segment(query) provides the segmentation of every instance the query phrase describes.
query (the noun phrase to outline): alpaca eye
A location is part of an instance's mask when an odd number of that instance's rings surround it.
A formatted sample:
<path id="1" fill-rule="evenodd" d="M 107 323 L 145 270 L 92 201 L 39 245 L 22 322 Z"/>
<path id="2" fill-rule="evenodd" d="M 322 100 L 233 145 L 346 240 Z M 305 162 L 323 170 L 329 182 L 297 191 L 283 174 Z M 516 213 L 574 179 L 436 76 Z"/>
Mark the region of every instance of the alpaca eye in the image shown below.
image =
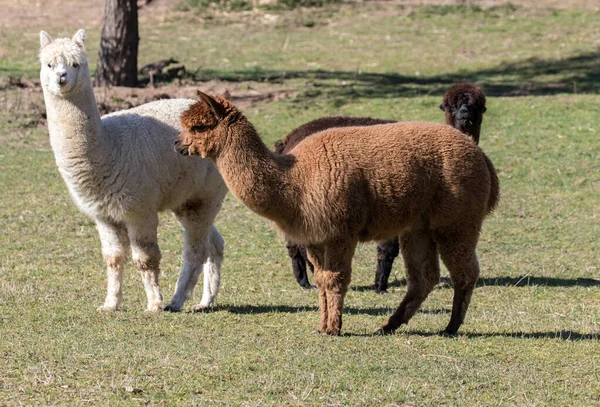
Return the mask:
<path id="1" fill-rule="evenodd" d="M 49 64 L 51 63 L 47 64 L 48 68 L 51 68 L 51 64 Z"/>
<path id="2" fill-rule="evenodd" d="M 73 66 L 74 68 L 78 68 L 79 66 L 79 64 L 78 63 L 74 63 Z"/>
<path id="3" fill-rule="evenodd" d="M 190 128 L 194 132 L 202 132 L 208 128 L 204 125 L 196 125 Z"/>

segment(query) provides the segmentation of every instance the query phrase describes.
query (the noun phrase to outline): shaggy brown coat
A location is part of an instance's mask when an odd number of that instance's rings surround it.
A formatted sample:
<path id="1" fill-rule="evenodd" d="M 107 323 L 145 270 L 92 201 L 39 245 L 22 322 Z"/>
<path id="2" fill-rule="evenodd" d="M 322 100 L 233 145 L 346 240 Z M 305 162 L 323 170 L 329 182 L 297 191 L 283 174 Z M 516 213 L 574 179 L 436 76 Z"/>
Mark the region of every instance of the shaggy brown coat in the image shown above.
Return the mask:
<path id="1" fill-rule="evenodd" d="M 291 131 L 283 140 L 279 140 L 275 143 L 274 151 L 279 154 L 288 154 L 299 143 L 309 136 L 324 130 L 337 127 L 368 126 L 372 125 L 393 123 L 396 121 L 378 119 L 367 117 L 350 117 L 335 116 L 319 118 L 306 123 Z M 399 254 L 399 239 L 395 237 L 387 241 L 377 243 L 377 267 L 373 286 L 377 293 L 387 293 L 388 282 L 394 260 Z M 292 268 L 294 276 L 299 284 L 304 288 L 308 289 L 313 288 L 308 279 L 307 266 L 314 272 L 314 267 L 307 257 L 305 248 L 289 241 L 286 245 L 288 254 L 292 261 Z"/>
<path id="2" fill-rule="evenodd" d="M 481 89 L 473 85 L 464 83 L 453 85 L 445 94 L 440 109 L 445 112 L 446 123 L 454 127 L 473 138 L 476 143 L 479 143 L 483 115 L 487 109 L 486 106 L 486 99 Z"/>
<path id="3" fill-rule="evenodd" d="M 352 257 L 358 241 L 384 240 L 400 234 L 402 252 L 407 270 L 407 292 L 398 309 L 381 328 L 381 333 L 391 333 L 411 318 L 439 280 L 438 252 L 447 267 L 454 286 L 454 298 L 451 318 L 445 332 L 455 334 L 463 321 L 480 271 L 475 250 L 484 217 L 494 209 L 498 198 L 496 175 L 492 164 L 472 140 L 448 125 L 420 122 L 408 122 L 361 127 L 336 128 L 321 132 L 305 140 L 288 155 L 278 156 L 265 146 L 253 126 L 239 110 L 223 97 L 213 98 L 199 91 L 200 100 L 181 115 L 182 132 L 176 143 L 176 150 L 185 155 L 199 155 L 214 160 L 229 189 L 251 210 L 273 221 L 288 239 L 307 247 L 309 258 L 315 267 L 315 279 L 319 290 L 320 318 L 318 332 L 337 336 L 341 332 L 343 303 L 350 282 Z"/>

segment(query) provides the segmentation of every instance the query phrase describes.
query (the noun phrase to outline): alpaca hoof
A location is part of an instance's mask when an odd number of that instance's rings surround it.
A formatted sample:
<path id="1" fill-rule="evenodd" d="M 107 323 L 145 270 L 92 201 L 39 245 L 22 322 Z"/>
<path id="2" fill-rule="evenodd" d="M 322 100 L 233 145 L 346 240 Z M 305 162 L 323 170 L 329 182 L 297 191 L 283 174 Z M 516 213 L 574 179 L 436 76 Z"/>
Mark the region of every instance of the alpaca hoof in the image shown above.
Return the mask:
<path id="1" fill-rule="evenodd" d="M 118 307 L 115 305 L 104 305 L 97 308 L 97 311 L 104 312 L 110 312 L 117 311 Z"/>
<path id="2" fill-rule="evenodd" d="M 335 331 L 328 332 L 327 330 L 323 331 L 317 329 L 317 330 L 312 331 L 313 334 L 317 334 L 327 336 L 339 336 L 340 334 L 339 330 Z"/>
<path id="3" fill-rule="evenodd" d="M 395 329 L 391 329 L 391 328 L 386 326 L 382 326 L 382 327 L 375 331 L 374 334 L 374 335 L 378 335 L 383 336 L 391 335 L 395 334 Z"/>
<path id="4" fill-rule="evenodd" d="M 440 332 L 439 333 L 440 336 L 445 337 L 453 338 L 458 336 L 457 331 L 458 330 L 450 330 L 446 329 Z"/>
<path id="5" fill-rule="evenodd" d="M 316 286 L 311 284 L 306 284 L 308 285 L 302 285 L 302 288 L 306 290 L 315 290 L 317 287 Z"/>
<path id="6" fill-rule="evenodd" d="M 386 290 L 388 289 L 378 289 L 377 287 L 376 292 L 378 294 L 384 295 L 390 293 Z"/>
<path id="7" fill-rule="evenodd" d="M 154 306 L 149 306 L 145 311 L 145 312 L 150 313 L 155 313 L 160 312 L 163 310 L 162 306 L 156 305 L 152 305 Z"/>
<path id="8" fill-rule="evenodd" d="M 178 312 L 182 309 L 181 308 L 172 303 L 169 303 L 164 309 L 164 311 L 173 312 Z"/>

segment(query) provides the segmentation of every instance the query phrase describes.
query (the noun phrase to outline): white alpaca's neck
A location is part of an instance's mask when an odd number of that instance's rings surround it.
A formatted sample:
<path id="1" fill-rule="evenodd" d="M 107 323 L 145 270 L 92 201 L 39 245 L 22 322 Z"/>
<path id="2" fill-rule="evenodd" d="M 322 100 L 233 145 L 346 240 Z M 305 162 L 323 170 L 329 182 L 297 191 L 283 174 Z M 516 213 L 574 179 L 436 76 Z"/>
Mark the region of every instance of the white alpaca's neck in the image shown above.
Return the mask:
<path id="1" fill-rule="evenodd" d="M 61 97 L 53 94 L 44 88 L 44 95 L 47 113 L 50 140 L 58 169 L 78 207 L 87 214 L 93 216 L 99 212 L 103 201 L 109 198 L 105 194 L 105 183 L 111 172 L 113 158 L 109 140 L 106 137 L 94 96 L 89 72 L 78 85 L 68 95 Z"/>
<path id="2" fill-rule="evenodd" d="M 100 115 L 97 107 L 91 84 L 91 78 L 87 77 L 79 88 L 74 90 L 69 95 L 62 97 L 57 96 L 44 89 L 44 93 L 50 138 L 57 165 L 63 176 L 68 181 L 73 181 L 74 172 L 92 170 L 92 164 L 99 164 L 105 160 L 109 159 L 108 154 L 110 150 L 107 148 L 103 133 Z"/>

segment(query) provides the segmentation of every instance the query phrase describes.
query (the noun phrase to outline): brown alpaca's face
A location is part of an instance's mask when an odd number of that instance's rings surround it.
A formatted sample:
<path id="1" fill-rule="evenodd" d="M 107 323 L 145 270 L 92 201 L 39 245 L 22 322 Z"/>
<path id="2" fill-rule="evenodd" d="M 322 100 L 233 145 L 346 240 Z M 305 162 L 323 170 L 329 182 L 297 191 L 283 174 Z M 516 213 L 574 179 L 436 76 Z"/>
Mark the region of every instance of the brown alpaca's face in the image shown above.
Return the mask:
<path id="1" fill-rule="evenodd" d="M 175 142 L 175 151 L 183 155 L 198 155 L 204 158 L 214 158 L 219 151 L 218 144 L 218 138 L 215 129 L 219 122 L 214 113 L 210 108 L 203 100 L 199 100 L 188 108 L 181 116 L 180 121 L 181 121 L 182 131 L 177 138 Z"/>

